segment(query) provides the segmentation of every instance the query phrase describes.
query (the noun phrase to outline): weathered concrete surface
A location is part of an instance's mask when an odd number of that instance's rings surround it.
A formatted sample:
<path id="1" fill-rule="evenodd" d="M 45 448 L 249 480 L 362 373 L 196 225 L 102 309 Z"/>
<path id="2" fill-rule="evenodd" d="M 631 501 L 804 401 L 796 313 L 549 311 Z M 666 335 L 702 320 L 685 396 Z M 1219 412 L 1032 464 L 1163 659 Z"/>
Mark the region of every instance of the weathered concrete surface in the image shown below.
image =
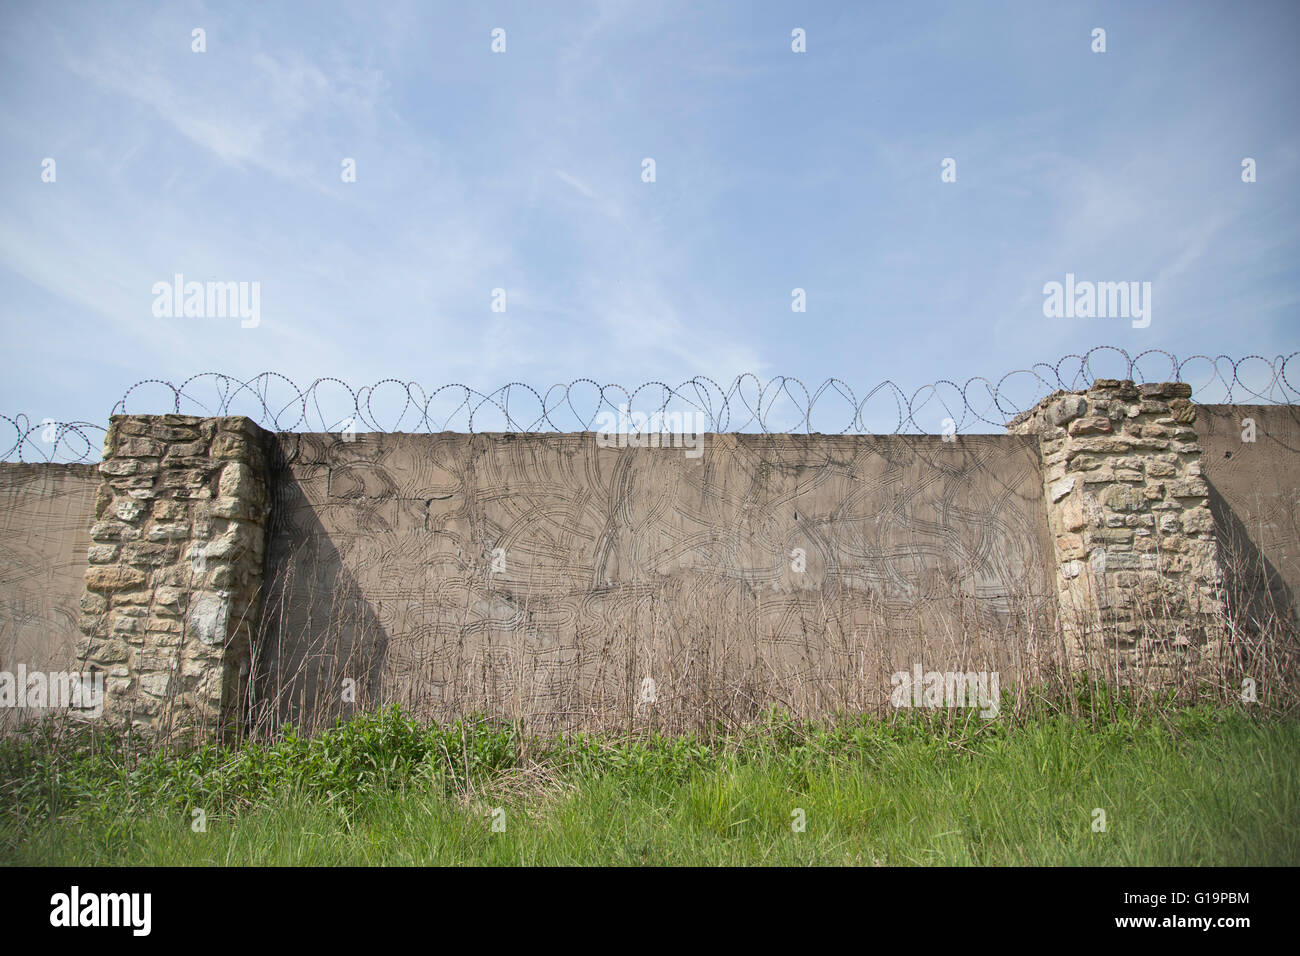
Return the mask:
<path id="1" fill-rule="evenodd" d="M 1035 438 L 1023 437 L 708 435 L 703 456 L 692 460 L 679 449 L 601 449 L 592 435 L 443 435 L 280 435 L 268 557 L 265 629 L 256 637 L 258 718 L 299 722 L 396 700 L 427 716 L 444 717 L 480 709 L 528 721 L 533 729 L 651 722 L 664 726 L 740 718 L 772 705 L 803 712 L 876 708 L 889 701 L 889 674 L 902 670 L 1001 670 L 1003 683 L 1015 680 L 1025 659 L 1050 657 L 1055 609 L 1051 554 Z"/>
<path id="2" fill-rule="evenodd" d="M 1211 501 L 1229 583 L 1229 600 L 1244 625 L 1265 620 L 1271 612 L 1300 623 L 1297 598 L 1300 593 L 1300 406 L 1209 405 L 1200 407 L 1199 429 L 1204 473 L 1211 488 Z"/>
<path id="3" fill-rule="evenodd" d="M 0 463 L 0 671 L 12 672 L 21 663 L 29 670 L 65 670 L 73 667 L 88 546 L 99 478 L 95 465 Z"/>

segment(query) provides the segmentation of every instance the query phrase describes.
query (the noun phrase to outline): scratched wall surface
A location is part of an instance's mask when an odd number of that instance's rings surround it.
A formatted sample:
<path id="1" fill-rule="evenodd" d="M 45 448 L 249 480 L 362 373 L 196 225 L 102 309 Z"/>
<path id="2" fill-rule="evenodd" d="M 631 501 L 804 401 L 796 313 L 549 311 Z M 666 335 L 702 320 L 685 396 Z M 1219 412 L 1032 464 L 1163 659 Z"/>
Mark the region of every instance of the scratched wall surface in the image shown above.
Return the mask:
<path id="1" fill-rule="evenodd" d="M 0 670 L 12 672 L 20 662 L 30 670 L 63 670 L 72 667 L 79 633 L 78 623 L 98 479 L 97 466 L 77 464 L 46 464 L 0 463 Z"/>
<path id="2" fill-rule="evenodd" d="M 1202 449 L 1202 467 L 1211 491 L 1211 502 L 1228 580 L 1230 603 L 1247 617 L 1262 623 L 1273 613 L 1300 624 L 1300 469 L 1300 406 L 1208 405 L 1199 407 L 1196 426 Z M 1244 440 L 1248 433 L 1247 419 L 1254 423 L 1253 442 Z"/>
<path id="3" fill-rule="evenodd" d="M 890 674 L 900 670 L 1000 669 L 1004 684 L 1049 654 L 1055 610 L 1048 574 L 1051 553 L 1036 446 L 1023 436 L 873 436 L 707 435 L 703 456 L 691 459 L 679 448 L 601 449 L 592 434 L 445 434 L 279 435 L 263 626 L 257 640 L 256 719 L 306 724 L 392 700 L 436 719 L 480 710 L 527 721 L 534 730 L 648 723 L 668 727 L 745 718 L 773 705 L 799 713 L 876 708 L 888 703 Z"/>

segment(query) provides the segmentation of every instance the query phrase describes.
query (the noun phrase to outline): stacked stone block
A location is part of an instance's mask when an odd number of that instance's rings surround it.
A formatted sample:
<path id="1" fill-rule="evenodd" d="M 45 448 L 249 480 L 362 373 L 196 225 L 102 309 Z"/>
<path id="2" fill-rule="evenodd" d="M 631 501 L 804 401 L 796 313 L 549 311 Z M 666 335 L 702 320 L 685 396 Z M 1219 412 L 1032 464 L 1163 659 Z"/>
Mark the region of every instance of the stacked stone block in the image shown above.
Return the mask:
<path id="1" fill-rule="evenodd" d="M 252 634 L 258 619 L 269 503 L 266 473 L 268 433 L 245 417 L 204 418 L 179 415 L 113 416 L 106 436 L 82 607 L 80 658 L 85 669 L 105 671 L 104 717 L 152 736 L 191 732 L 206 739 L 238 730 L 250 668 Z"/>
<path id="2" fill-rule="evenodd" d="M 1050 530 L 1055 542 L 1057 582 L 1063 626 L 1072 652 L 1083 658 L 1087 642 L 1119 652 L 1120 664 L 1163 669 L 1185 663 L 1217 639 L 1224 612 L 1223 582 L 1195 427 L 1196 413 L 1189 384 L 1098 380 L 1086 391 L 1056 393 L 1010 424 L 1010 431 L 1039 435 Z"/>

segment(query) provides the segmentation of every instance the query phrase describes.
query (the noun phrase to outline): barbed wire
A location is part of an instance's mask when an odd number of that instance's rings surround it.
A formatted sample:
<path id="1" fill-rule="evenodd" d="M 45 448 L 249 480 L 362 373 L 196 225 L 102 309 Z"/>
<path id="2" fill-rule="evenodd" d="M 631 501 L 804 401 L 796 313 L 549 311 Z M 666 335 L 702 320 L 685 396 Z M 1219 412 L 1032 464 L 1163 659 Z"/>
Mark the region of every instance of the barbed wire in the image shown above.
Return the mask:
<path id="1" fill-rule="evenodd" d="M 387 378 L 355 390 L 337 377 L 319 378 L 303 389 L 286 376 L 270 370 L 246 379 L 217 372 L 203 372 L 176 384 L 162 379 L 143 379 L 127 389 L 110 414 L 246 415 L 271 431 L 370 432 L 512 431 L 517 432 L 615 431 L 798 432 L 830 434 L 963 432 L 983 426 L 999 430 L 1053 392 L 1085 388 L 1099 378 L 1190 382 L 1198 404 L 1297 404 L 1300 392 L 1288 377 L 1288 365 L 1300 352 L 1269 358 L 1194 355 L 1180 361 L 1173 353 L 1151 348 L 1133 357 L 1117 346 L 1101 346 L 1002 375 L 997 381 L 975 376 L 962 385 L 943 379 L 906 393 L 890 379 L 873 386 L 860 401 L 847 381 L 830 377 L 811 392 L 798 377 L 775 376 L 764 382 L 752 373 L 739 374 L 726 389 L 707 376 L 694 376 L 675 386 L 655 380 L 630 389 L 585 378 L 550 386 L 543 394 L 525 383 L 511 382 L 487 393 L 459 383 L 441 385 L 429 393 L 419 383 Z M 61 422 L 0 415 L 15 436 L 0 460 L 98 461 L 105 426 L 87 422 Z M 818 403 L 838 405 L 838 429 L 813 419 Z M 1124 366 L 1105 375 L 1093 373 L 1096 353 L 1113 353 L 1106 362 Z M 1243 381 L 1243 373 L 1259 386 L 1253 389 Z"/>

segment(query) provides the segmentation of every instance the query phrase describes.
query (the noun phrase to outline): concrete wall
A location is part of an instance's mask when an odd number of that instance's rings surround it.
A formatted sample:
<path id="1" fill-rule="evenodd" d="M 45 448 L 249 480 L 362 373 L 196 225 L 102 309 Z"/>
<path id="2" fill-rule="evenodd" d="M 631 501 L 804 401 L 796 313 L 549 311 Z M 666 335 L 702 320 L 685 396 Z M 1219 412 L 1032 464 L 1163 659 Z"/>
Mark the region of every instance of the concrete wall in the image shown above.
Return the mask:
<path id="1" fill-rule="evenodd" d="M 1210 504 L 1220 539 L 1231 611 L 1246 629 L 1256 629 L 1274 616 L 1300 623 L 1300 468 L 1300 406 L 1212 405 L 1199 407 L 1198 429 L 1202 448 L 1202 468 L 1210 489 Z"/>
<path id="2" fill-rule="evenodd" d="M 90 528 L 99 477 L 94 465 L 0 463 L 0 672 L 17 674 L 20 667 L 28 671 L 65 671 L 74 665 Z M 32 715 L 24 708 L 12 709 L 0 709 L 0 729 Z"/>
<path id="3" fill-rule="evenodd" d="M 76 645 L 89 537 L 99 476 L 95 465 L 0 463 L 0 670 L 11 671 L 20 662 L 32 669 L 65 668 L 72 662 Z"/>
<path id="4" fill-rule="evenodd" d="M 392 701 L 435 719 L 482 711 L 522 720 L 534 731 L 613 726 L 680 727 L 748 719 L 771 705 L 804 714 L 885 708 L 897 671 L 998 671 L 1004 683 L 1032 683 L 1073 664 L 1066 618 L 1080 555 L 1105 550 L 1088 627 L 1130 624 L 1145 587 L 1177 611 L 1165 589 L 1182 578 L 1218 599 L 1219 567 L 1229 615 L 1249 634 L 1300 621 L 1299 410 L 1286 406 L 1191 406 L 1184 387 L 1109 382 L 1051 397 L 1002 437 L 709 435 L 699 458 L 680 448 L 601 448 L 593 434 L 268 435 L 247 419 L 136 415 L 112 420 L 102 465 L 0 465 L 0 669 L 74 668 L 79 656 L 108 675 L 106 713 L 158 730 L 178 715 L 208 731 L 232 722 L 306 725 Z M 1175 638 L 1194 637 L 1212 615 L 1168 619 Z M 1137 660 L 1138 642 L 1107 641 L 1106 655 Z M 1244 418 L 1255 421 L 1254 443 L 1243 439 Z"/>
<path id="5" fill-rule="evenodd" d="M 1047 575 L 1049 548 L 1035 443 L 1019 436 L 931 437 L 708 435 L 704 455 L 693 460 L 677 448 L 602 449 L 587 435 L 357 435 L 354 442 L 323 434 L 280 434 L 267 570 L 267 628 L 258 640 L 263 717 L 296 721 L 395 699 L 422 715 L 443 716 L 479 709 L 525 719 L 536 728 L 655 722 L 670 725 L 743 717 L 775 704 L 803 712 L 876 708 L 889 700 L 889 674 L 923 661 L 927 669 L 997 669 L 1013 680 L 1028 649 L 1052 630 L 1053 598 Z M 355 681 L 356 700 L 343 699 L 344 681 Z"/>

